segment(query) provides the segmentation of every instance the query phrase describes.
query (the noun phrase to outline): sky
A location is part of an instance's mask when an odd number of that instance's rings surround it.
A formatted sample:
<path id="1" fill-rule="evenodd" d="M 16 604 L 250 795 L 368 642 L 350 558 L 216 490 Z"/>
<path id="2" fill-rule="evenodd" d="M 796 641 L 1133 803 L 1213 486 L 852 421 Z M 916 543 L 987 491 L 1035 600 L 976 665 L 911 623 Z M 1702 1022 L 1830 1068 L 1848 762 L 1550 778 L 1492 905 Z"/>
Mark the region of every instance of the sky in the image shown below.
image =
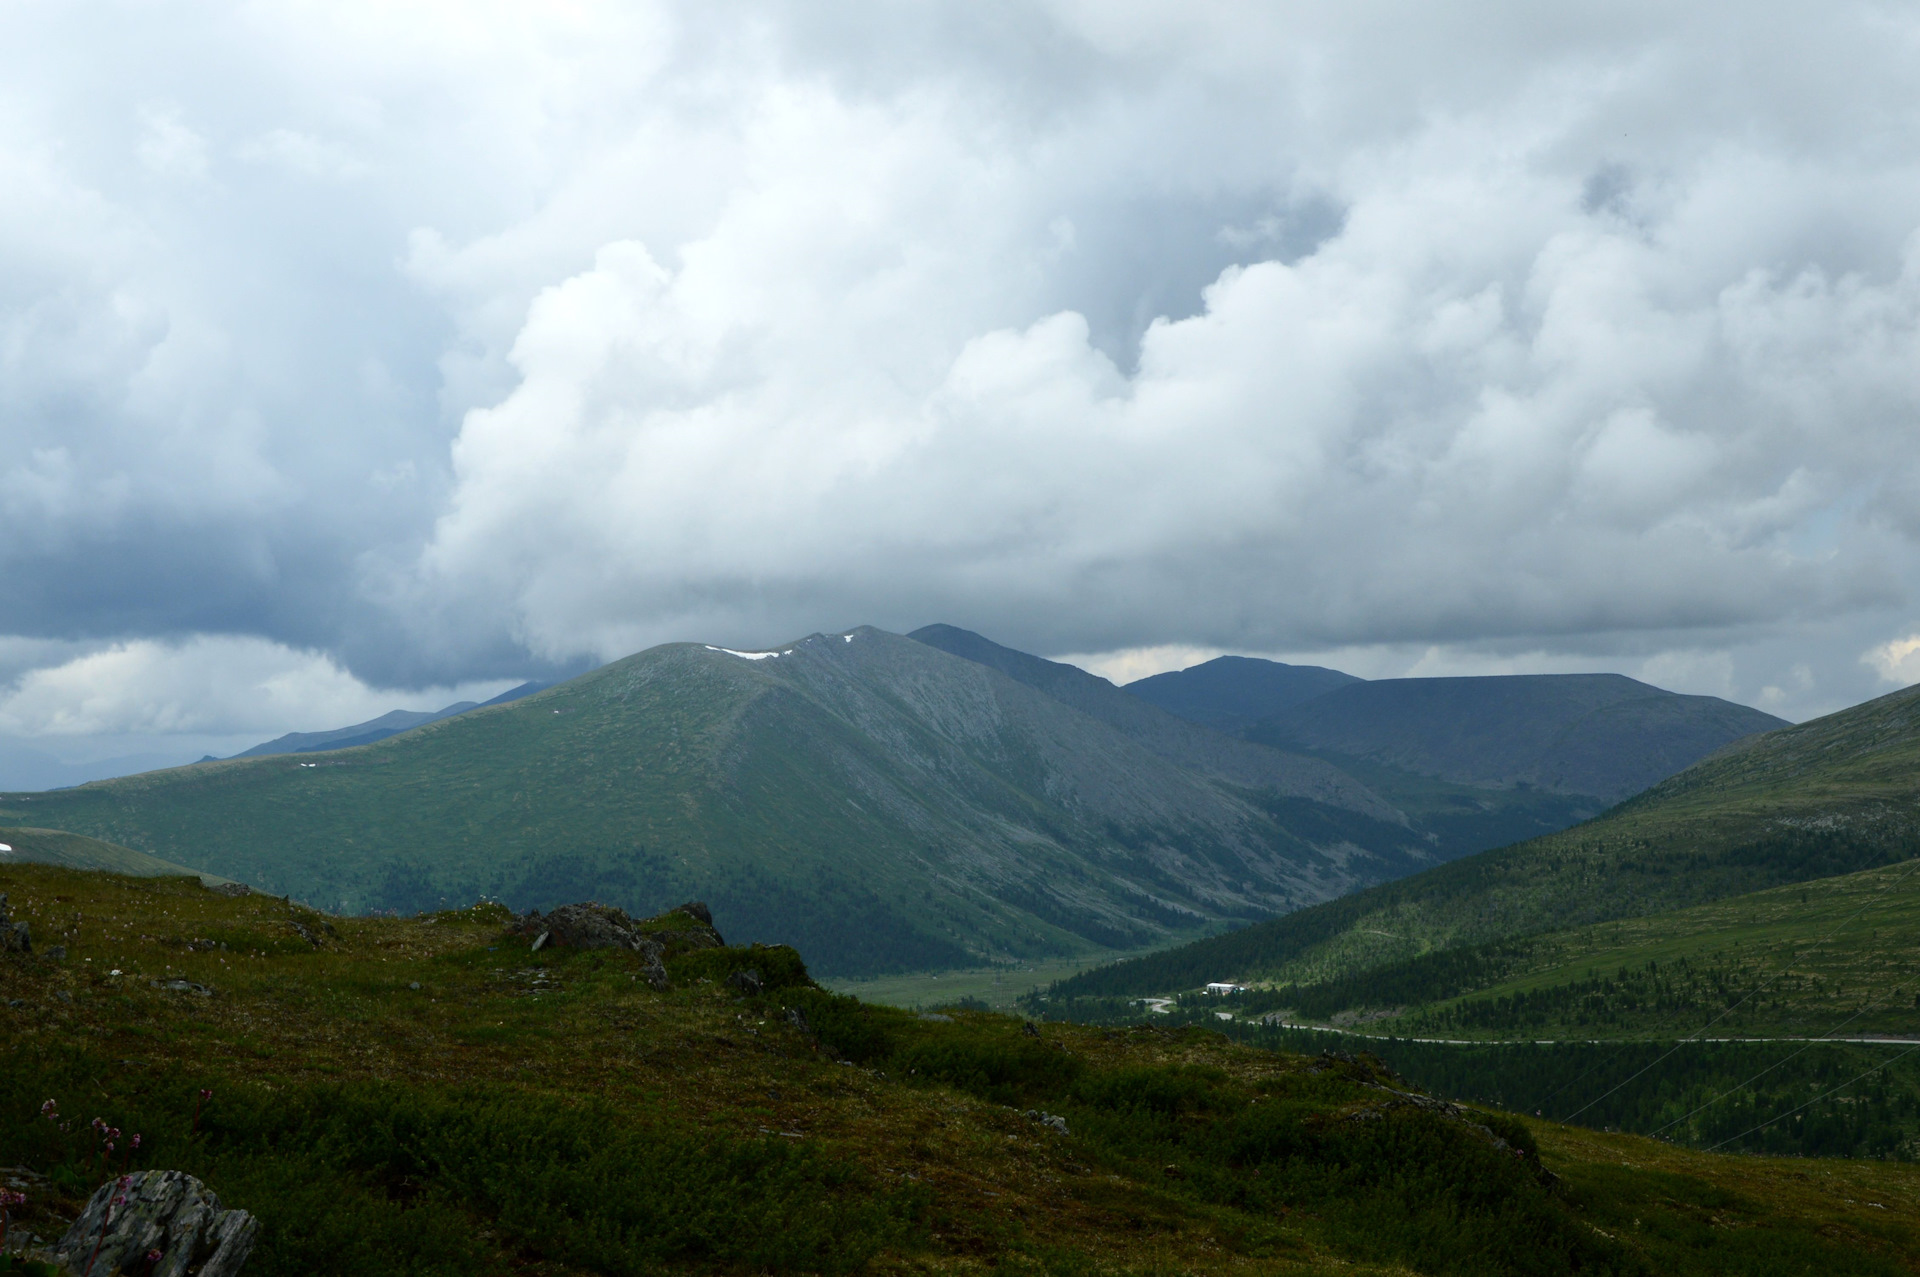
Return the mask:
<path id="1" fill-rule="evenodd" d="M 1910 6 L 1844 3 L 944 3 L 207 3 L 10 0 L 0 30 L 0 784 L 192 757 L 569 674 L 665 640 L 759 647 L 818 631 L 948 622 L 1124 680 L 1232 651 L 1336 666 L 1364 676 L 1607 670 L 1807 719 L 1920 679 L 1920 17 Z"/>

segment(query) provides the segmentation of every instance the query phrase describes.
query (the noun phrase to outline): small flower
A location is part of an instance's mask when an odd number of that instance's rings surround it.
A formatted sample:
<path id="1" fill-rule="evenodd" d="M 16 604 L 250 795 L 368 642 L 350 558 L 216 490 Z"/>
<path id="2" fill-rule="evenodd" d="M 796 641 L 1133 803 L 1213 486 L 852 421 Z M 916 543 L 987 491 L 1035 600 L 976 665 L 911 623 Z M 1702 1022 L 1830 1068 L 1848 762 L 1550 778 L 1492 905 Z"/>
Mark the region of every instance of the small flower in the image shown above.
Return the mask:
<path id="1" fill-rule="evenodd" d="M 213 1092 L 209 1089 L 202 1089 L 199 1093 L 201 1101 L 212 1099 Z"/>
<path id="2" fill-rule="evenodd" d="M 136 1150 L 140 1147 L 142 1139 L 141 1135 L 137 1133 L 132 1136 L 131 1144 L 132 1149 Z"/>
<path id="3" fill-rule="evenodd" d="M 57 1104 L 56 1100 L 50 1098 L 42 1104 L 40 1111 L 43 1117 L 50 1121 L 58 1120 Z"/>
<path id="4" fill-rule="evenodd" d="M 9 1208 L 24 1205 L 27 1199 L 24 1192 L 0 1190 L 0 1208 Z"/>

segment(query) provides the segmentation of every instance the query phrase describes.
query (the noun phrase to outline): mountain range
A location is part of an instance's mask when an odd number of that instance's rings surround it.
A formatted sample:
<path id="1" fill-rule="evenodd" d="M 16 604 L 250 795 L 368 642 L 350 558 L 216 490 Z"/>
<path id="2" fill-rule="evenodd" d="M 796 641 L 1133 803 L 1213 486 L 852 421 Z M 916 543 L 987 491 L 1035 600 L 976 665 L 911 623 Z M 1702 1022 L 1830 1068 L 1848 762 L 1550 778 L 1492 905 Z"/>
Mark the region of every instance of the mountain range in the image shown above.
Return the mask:
<path id="1" fill-rule="evenodd" d="M 73 830 L 340 911 L 415 910 L 487 895 L 527 908 L 591 895 L 641 911 L 697 895 L 726 910 L 745 937 L 803 944 L 824 974 L 860 974 L 1158 945 L 1298 909 L 1477 850 L 1504 829 L 1559 829 L 1596 800 L 1538 790 L 1468 786 L 1367 759 L 1281 750 L 1192 722 L 1074 667 L 1022 654 L 955 627 L 933 626 L 905 637 L 865 628 L 751 653 L 698 644 L 665 644 L 535 694 L 458 712 L 361 745 L 341 745 L 392 725 L 361 724 L 265 753 L 0 801 L 0 820 Z M 1272 672 L 1253 662 L 1238 673 L 1262 681 L 1271 708 Z M 1349 679 L 1322 696 L 1372 685 Z"/>
<path id="2" fill-rule="evenodd" d="M 1230 920 L 1248 921 L 1431 863 L 1422 840 L 1392 806 L 1332 765 L 1224 738 L 1180 742 L 1199 730 L 1143 704 L 1142 740 L 984 665 L 896 635 L 865 629 L 744 655 L 698 644 L 666 644 L 521 700 L 446 718 L 368 745 L 319 754 L 239 758 L 3 801 L 20 822 L 74 829 L 343 911 L 415 909 L 492 894 L 522 907 L 591 895 L 641 909 L 701 894 L 751 938 L 803 943 L 824 971 L 855 973 L 1164 942 Z"/>
<path id="3" fill-rule="evenodd" d="M 1425 987 L 1435 997 L 1457 997 L 1544 965 L 1563 949 L 1597 952 L 1606 945 L 1573 936 L 1571 929 L 1601 934 L 1616 920 L 1658 918 L 1772 891 L 1766 902 L 1756 898 L 1750 915 L 1775 915 L 1779 887 L 1826 882 L 1910 860 L 1920 844 L 1920 688 L 1916 686 L 1816 720 L 1736 741 L 1596 819 L 1568 830 L 1449 864 L 1196 944 L 1089 972 L 1059 985 L 1058 996 L 1120 996 L 1196 986 L 1210 980 L 1262 981 L 1298 989 L 1344 981 L 1348 1004 L 1406 1002 L 1407 973 L 1448 967 L 1444 955 L 1506 945 L 1500 959 L 1475 966 L 1473 979 L 1450 978 Z M 1711 913 L 1668 925 L 1670 935 L 1699 933 Z M 1748 928 L 1748 944 L 1766 938 Z M 1872 942 L 1864 933 L 1846 942 Z"/>
<path id="4" fill-rule="evenodd" d="M 544 689 L 548 683 L 528 681 L 484 702 L 461 701 L 435 711 L 394 710 L 368 721 L 341 728 L 314 732 L 292 732 L 242 751 L 232 757 L 244 758 L 279 754 L 319 752 L 373 743 L 429 723 L 456 716 L 478 708 L 509 703 Z"/>

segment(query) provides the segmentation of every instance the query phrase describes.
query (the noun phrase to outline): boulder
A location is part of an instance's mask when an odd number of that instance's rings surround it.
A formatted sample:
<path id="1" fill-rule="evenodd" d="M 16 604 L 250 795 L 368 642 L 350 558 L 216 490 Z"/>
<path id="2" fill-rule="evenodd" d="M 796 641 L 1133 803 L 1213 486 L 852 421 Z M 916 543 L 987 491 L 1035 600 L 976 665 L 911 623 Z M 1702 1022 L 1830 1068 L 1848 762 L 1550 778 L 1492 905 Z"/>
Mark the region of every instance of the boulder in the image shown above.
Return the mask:
<path id="1" fill-rule="evenodd" d="M 118 1177 L 97 1191 L 69 1230 L 53 1249 L 54 1259 L 73 1272 L 91 1271 L 94 1277 L 136 1272 L 154 1277 L 231 1277 L 239 1272 L 253 1247 L 259 1223 L 248 1211 L 223 1208 L 217 1196 L 198 1179 L 181 1171 L 151 1170 Z M 158 1251 L 160 1258 L 149 1266 L 147 1255 Z"/>
<path id="2" fill-rule="evenodd" d="M 764 978 L 758 968 L 745 968 L 736 971 L 727 977 L 726 984 L 745 996 L 754 996 L 763 992 L 766 987 Z"/>

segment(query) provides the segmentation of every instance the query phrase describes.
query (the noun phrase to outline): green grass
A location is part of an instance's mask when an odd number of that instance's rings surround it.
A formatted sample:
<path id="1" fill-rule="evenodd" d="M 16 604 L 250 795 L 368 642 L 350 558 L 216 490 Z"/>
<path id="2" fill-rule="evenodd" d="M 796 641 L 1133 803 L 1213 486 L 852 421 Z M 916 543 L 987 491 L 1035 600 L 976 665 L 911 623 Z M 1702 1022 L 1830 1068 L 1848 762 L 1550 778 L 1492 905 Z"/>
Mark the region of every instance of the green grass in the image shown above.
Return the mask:
<path id="1" fill-rule="evenodd" d="M 838 978 L 822 981 L 827 987 L 871 1003 L 918 1010 L 977 1003 L 996 1010 L 1015 1011 L 1023 998 L 1054 982 L 1095 966 L 1134 955 L 1125 951 L 1098 951 L 1081 956 L 986 967 L 957 968 L 861 979 Z"/>
<path id="2" fill-rule="evenodd" d="M 0 886 L 40 928 L 62 934 L 70 958 L 0 961 L 0 1033 L 0 1159 L 39 1173 L 37 1231 L 107 1175 L 85 1127 L 93 1115 L 145 1136 L 140 1163 L 189 1169 L 265 1225 L 251 1274 L 763 1272 L 1294 1273 L 1882 1273 L 1911 1272 L 1920 1248 L 1920 1169 L 1903 1165 L 1720 1157 L 1478 1109 L 1419 1103 L 1377 1062 L 1261 1051 L 1200 1029 L 1028 1027 L 1014 1017 L 962 1010 L 943 1023 L 814 988 L 784 950 L 714 949 L 670 960 L 673 988 L 656 993 L 624 951 L 527 953 L 496 906 L 411 918 L 324 918 L 270 897 L 221 897 L 189 881 L 127 878 L 29 866 L 0 869 Z M 784 987 L 738 997 L 724 973 L 752 964 Z M 211 999 L 165 991 L 151 982 L 176 973 L 214 986 Z M 256 942 L 295 934 L 295 921 L 322 938 L 299 949 Z M 196 947 L 213 933 L 256 938 L 250 947 Z M 1027 1116 L 1030 1108 L 1063 1116 L 1066 1136 Z M 37 1115 L 49 1097 L 68 1118 L 66 1131 Z M 199 1088 L 215 1094 L 194 1122 Z"/>
<path id="3" fill-rule="evenodd" d="M 79 869 L 92 869 L 143 876 L 196 875 L 196 870 L 115 844 L 65 831 L 24 827 L 0 827 L 0 844 L 5 844 L 10 850 L 0 853 L 0 864 L 25 863 L 55 865 Z M 210 883 L 227 881 L 215 875 L 198 875 Z"/>

